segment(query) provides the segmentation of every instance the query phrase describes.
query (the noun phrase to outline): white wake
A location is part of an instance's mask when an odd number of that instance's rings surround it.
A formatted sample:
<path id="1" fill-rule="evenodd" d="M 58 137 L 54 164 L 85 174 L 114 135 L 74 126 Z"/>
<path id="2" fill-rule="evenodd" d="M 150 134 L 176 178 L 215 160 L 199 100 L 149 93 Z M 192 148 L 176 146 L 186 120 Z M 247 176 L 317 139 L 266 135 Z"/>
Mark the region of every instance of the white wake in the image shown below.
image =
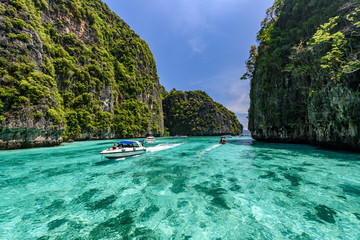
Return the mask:
<path id="1" fill-rule="evenodd" d="M 206 153 L 207 152 L 212 150 L 220 146 L 222 144 L 218 144 L 214 145 L 198 153 L 198 155 L 199 157 Z"/>
<path id="2" fill-rule="evenodd" d="M 179 143 L 175 144 L 160 144 L 156 146 L 152 147 L 147 147 L 147 152 L 155 152 L 164 150 L 176 147 L 180 145 L 182 145 L 182 143 Z"/>

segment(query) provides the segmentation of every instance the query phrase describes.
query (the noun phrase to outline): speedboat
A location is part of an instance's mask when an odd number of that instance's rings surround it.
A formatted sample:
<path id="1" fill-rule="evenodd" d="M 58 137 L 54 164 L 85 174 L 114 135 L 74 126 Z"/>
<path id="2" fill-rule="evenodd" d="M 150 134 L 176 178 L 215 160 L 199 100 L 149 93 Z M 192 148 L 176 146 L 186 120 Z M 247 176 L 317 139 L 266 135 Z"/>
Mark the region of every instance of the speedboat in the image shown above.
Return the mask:
<path id="1" fill-rule="evenodd" d="M 148 143 L 157 141 L 156 140 L 155 137 L 151 136 L 149 136 L 144 140 Z"/>
<path id="2" fill-rule="evenodd" d="M 104 150 L 99 153 L 103 156 L 107 158 L 116 158 L 127 157 L 141 154 L 146 152 L 146 149 L 140 141 L 136 141 L 130 140 L 128 141 L 122 141 L 117 144 L 118 145 L 114 144 L 114 146 Z"/>
<path id="3" fill-rule="evenodd" d="M 178 135 L 174 136 L 174 138 L 186 138 L 188 136 L 184 135 Z"/>

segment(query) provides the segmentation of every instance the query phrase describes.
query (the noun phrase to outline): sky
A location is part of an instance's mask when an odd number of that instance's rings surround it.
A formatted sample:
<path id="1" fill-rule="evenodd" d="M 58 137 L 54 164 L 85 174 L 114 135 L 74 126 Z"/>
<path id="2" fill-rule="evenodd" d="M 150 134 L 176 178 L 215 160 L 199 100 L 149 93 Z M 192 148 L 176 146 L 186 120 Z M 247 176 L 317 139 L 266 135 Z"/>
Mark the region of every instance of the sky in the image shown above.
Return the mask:
<path id="1" fill-rule="evenodd" d="M 245 70 L 245 62 L 248 58 L 251 45 L 257 44 L 256 39 L 257 33 L 260 29 L 260 23 L 264 19 L 266 9 L 273 5 L 274 0 L 145 0 L 129 0 L 125 1 L 103 0 L 109 7 L 113 11 L 121 18 L 148 44 L 156 62 L 160 82 L 168 92 L 173 88 L 184 91 L 203 90 L 215 101 L 220 103 L 238 115 L 248 112 L 249 104 L 249 98 L 250 84 L 249 80 L 239 80 Z"/>

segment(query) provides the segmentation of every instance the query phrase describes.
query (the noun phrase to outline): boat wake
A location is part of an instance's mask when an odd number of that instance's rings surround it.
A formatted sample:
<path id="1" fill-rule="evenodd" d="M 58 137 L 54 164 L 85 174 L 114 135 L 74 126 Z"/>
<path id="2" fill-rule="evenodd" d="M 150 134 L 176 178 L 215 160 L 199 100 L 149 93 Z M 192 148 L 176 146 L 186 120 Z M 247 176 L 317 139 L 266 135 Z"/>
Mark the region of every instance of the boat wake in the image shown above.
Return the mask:
<path id="1" fill-rule="evenodd" d="M 180 145 L 182 145 L 182 143 L 178 143 L 176 144 L 160 144 L 156 146 L 152 147 L 148 147 L 147 150 L 147 152 L 156 152 L 172 148 L 176 147 Z"/>
<path id="2" fill-rule="evenodd" d="M 221 144 L 217 144 L 215 145 L 214 145 L 198 153 L 198 155 L 199 157 L 206 153 L 207 152 L 212 150 L 220 146 L 221 146 Z"/>

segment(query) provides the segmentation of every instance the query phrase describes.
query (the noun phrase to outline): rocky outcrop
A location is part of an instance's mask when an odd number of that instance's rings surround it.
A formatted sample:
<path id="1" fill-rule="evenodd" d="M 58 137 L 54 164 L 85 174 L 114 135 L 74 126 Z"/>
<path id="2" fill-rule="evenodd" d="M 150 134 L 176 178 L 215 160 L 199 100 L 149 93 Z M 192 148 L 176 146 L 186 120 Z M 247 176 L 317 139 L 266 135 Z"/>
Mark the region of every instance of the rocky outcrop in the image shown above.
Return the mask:
<path id="1" fill-rule="evenodd" d="M 67 139 L 81 140 L 147 136 L 148 134 L 163 135 L 164 127 L 162 108 L 162 97 L 165 92 L 164 88 L 160 85 L 155 62 L 147 44 L 134 33 L 125 22 L 116 15 L 100 0 L 78 1 L 63 0 L 59 1 L 22 1 L 0 1 L 0 149 L 56 145 Z"/>
<path id="2" fill-rule="evenodd" d="M 0 127 L 0 149 L 14 149 L 21 148 L 40 147 L 44 147 L 58 145 L 63 142 L 63 138 L 61 136 L 63 129 L 62 125 L 55 127 L 51 119 L 45 119 L 45 117 L 40 115 L 34 116 L 34 112 L 42 112 L 40 107 L 25 107 L 19 111 L 19 114 L 13 116 L 6 121 L 6 127 Z M 26 116 L 30 116 L 27 119 Z"/>
<path id="3" fill-rule="evenodd" d="M 181 135 L 204 136 L 216 136 L 226 134 L 240 135 L 243 128 L 236 117 L 235 114 L 227 109 L 222 105 L 213 101 L 204 91 L 186 91 L 184 92 L 173 89 L 163 100 L 164 111 L 165 127 L 169 129 L 171 135 Z"/>
<path id="4" fill-rule="evenodd" d="M 50 130 L 46 131 L 38 128 L 0 128 L 0 135 L 1 136 L 0 143 L 0 149 L 16 149 L 23 148 L 44 147 L 55 146 L 60 144 L 64 141 L 61 136 L 61 131 L 54 130 Z"/>
<path id="5" fill-rule="evenodd" d="M 329 147 L 360 151 L 360 66 L 359 62 L 360 50 L 359 34 L 360 30 L 360 24 L 359 5 L 352 1 L 338 1 L 327 4 L 321 2 L 313 3 L 285 0 L 278 8 L 271 21 L 266 21 L 268 25 L 264 24 L 259 36 L 261 40 L 251 81 L 251 104 L 249 112 L 249 128 L 253 138 L 263 141 L 318 144 Z M 299 13 L 298 5 L 307 11 Z"/>

